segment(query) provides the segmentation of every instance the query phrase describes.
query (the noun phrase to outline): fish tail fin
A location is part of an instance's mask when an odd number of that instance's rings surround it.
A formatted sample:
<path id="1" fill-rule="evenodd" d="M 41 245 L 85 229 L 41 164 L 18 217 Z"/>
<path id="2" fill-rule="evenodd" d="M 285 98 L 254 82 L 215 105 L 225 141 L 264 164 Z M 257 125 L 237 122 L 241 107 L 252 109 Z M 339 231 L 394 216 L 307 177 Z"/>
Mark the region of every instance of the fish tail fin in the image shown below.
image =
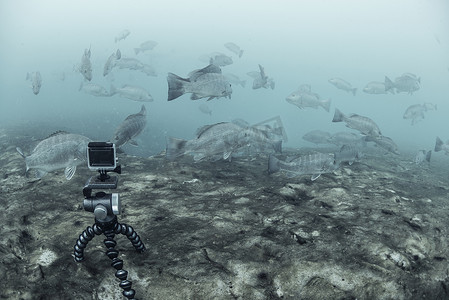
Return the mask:
<path id="1" fill-rule="evenodd" d="M 140 52 L 140 48 L 134 48 L 134 51 L 136 55 Z"/>
<path id="2" fill-rule="evenodd" d="M 357 91 L 357 88 L 353 88 L 352 90 L 353 96 L 355 96 Z"/>
<path id="3" fill-rule="evenodd" d="M 438 136 L 436 139 L 436 142 L 435 146 L 434 151 L 437 152 L 442 150 L 443 142 Z"/>
<path id="4" fill-rule="evenodd" d="M 166 158 L 171 161 L 172 161 L 181 156 L 184 154 L 185 150 L 184 151 L 187 142 L 186 140 L 169 137 L 167 140 L 166 147 Z"/>
<path id="5" fill-rule="evenodd" d="M 185 84 L 189 82 L 189 80 L 180 77 L 172 73 L 168 73 L 167 79 L 168 83 L 168 101 L 174 100 L 175 99 L 185 94 Z"/>
<path id="6" fill-rule="evenodd" d="M 268 173 L 271 174 L 279 171 L 280 169 L 279 163 L 279 159 L 277 159 L 274 155 L 270 155 L 269 157 L 268 166 Z"/>
<path id="7" fill-rule="evenodd" d="M 394 89 L 394 84 L 386 75 L 385 77 L 385 82 L 384 80 L 385 87 L 385 91 L 390 91 L 390 90 L 394 92 L 393 87 Z"/>
<path id="8" fill-rule="evenodd" d="M 330 109 L 331 99 L 327 99 L 329 100 L 323 100 L 321 103 L 321 105 L 328 113 Z"/>
<path id="9" fill-rule="evenodd" d="M 336 108 L 335 107 L 335 111 L 334 116 L 332 122 L 341 122 L 343 121 L 345 117 L 343 113 Z"/>
<path id="10" fill-rule="evenodd" d="M 432 151 L 433 150 L 429 150 L 426 155 L 426 161 L 429 162 L 430 162 Z"/>

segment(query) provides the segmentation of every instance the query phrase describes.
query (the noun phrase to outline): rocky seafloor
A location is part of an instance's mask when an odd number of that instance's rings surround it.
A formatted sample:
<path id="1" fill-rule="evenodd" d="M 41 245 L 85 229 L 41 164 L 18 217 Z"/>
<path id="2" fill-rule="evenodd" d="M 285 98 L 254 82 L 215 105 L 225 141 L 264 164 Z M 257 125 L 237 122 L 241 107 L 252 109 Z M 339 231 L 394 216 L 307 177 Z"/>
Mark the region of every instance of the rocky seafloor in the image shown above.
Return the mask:
<path id="1" fill-rule="evenodd" d="M 449 157 L 434 154 L 430 165 L 415 166 L 408 157 L 370 152 L 361 160 L 311 182 L 309 175 L 289 178 L 280 173 L 267 175 L 267 156 L 242 157 L 227 161 L 193 163 L 189 156 L 170 163 L 162 154 L 147 158 L 118 155 L 123 171 L 119 178 L 118 192 L 122 202 L 122 212 L 118 221 L 133 226 L 147 248 L 146 252 L 138 254 L 125 236 L 116 235 L 117 249 L 139 299 L 449 299 L 449 204 Z M 25 166 L 23 159 L 14 148 L 24 141 L 10 140 L 0 144 L 0 275 L 0 299 L 124 299 L 109 258 L 105 255 L 104 236 L 96 236 L 85 249 L 85 262 L 76 263 L 72 257 L 74 245 L 80 233 L 94 222 L 93 214 L 82 210 L 82 189 L 88 177 L 96 175 L 81 165 L 72 180 L 66 182 L 62 170 L 50 173 L 40 180 L 32 182 L 24 176 Z"/>

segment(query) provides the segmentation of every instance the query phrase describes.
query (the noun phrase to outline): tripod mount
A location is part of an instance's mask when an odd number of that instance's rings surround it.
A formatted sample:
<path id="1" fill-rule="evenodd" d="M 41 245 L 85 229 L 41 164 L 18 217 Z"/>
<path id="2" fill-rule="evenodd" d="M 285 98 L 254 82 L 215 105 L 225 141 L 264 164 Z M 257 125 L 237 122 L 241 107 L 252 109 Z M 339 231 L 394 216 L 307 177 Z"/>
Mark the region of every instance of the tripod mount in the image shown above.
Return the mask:
<path id="1" fill-rule="evenodd" d="M 80 235 L 74 247 L 74 258 L 76 262 L 82 262 L 84 259 L 84 250 L 89 242 L 97 235 L 105 234 L 106 238 L 104 242 L 107 249 L 106 254 L 112 261 L 111 266 L 116 269 L 115 275 L 120 281 L 119 286 L 124 290 L 122 294 L 128 299 L 135 299 L 135 291 L 131 288 L 132 282 L 127 280 L 128 272 L 123 269 L 123 260 L 118 258 L 119 251 L 114 248 L 117 244 L 114 238 L 116 234 L 123 234 L 128 238 L 138 253 L 145 252 L 145 247 L 139 236 L 131 226 L 118 222 L 117 215 L 120 214 L 120 199 L 118 193 L 109 194 L 104 192 L 98 192 L 92 195 L 92 189 L 116 189 L 118 182 L 117 177 L 108 175 L 106 170 L 97 170 L 101 174 L 95 177 L 90 177 L 83 189 L 84 198 L 83 206 L 86 211 L 93 212 L 95 216 L 95 222 L 92 227 L 88 226 Z M 111 172 L 121 173 L 120 164 Z"/>

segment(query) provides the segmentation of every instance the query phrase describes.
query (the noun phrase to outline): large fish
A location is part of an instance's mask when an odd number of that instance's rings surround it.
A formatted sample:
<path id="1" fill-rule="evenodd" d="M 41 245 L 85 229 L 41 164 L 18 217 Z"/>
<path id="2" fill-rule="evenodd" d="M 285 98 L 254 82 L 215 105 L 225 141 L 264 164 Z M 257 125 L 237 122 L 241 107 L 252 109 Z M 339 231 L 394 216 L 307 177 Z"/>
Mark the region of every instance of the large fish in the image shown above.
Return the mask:
<path id="1" fill-rule="evenodd" d="M 357 88 L 353 88 L 351 84 L 348 82 L 340 78 L 330 78 L 332 79 L 327 80 L 337 88 L 348 92 L 352 92 L 355 97 L 356 94 Z"/>
<path id="2" fill-rule="evenodd" d="M 420 78 L 418 77 L 414 74 L 410 73 L 405 73 L 399 77 L 396 78 L 394 82 L 391 80 L 386 76 L 385 77 L 385 90 L 388 91 L 395 89 L 396 89 L 396 92 L 405 92 L 411 95 L 414 92 L 420 89 Z"/>
<path id="3" fill-rule="evenodd" d="M 85 49 L 84 53 L 81 59 L 81 64 L 79 68 L 80 73 L 81 73 L 86 80 L 91 81 L 92 79 L 92 66 L 90 60 L 91 53 L 90 48 L 89 49 Z"/>
<path id="4" fill-rule="evenodd" d="M 119 126 L 116 130 L 112 139 L 112 141 L 116 146 L 118 148 L 124 145 L 129 142 L 131 144 L 137 146 L 137 142 L 133 139 L 141 133 L 145 127 L 147 122 L 146 117 L 146 109 L 144 105 L 142 105 L 140 112 L 136 114 L 132 114 L 127 117 Z"/>
<path id="5" fill-rule="evenodd" d="M 341 147 L 339 151 L 334 153 L 335 161 L 336 161 L 336 165 L 339 165 L 344 162 L 348 162 L 349 165 L 352 165 L 354 161 L 361 159 L 363 155 L 361 151 L 359 146 L 356 144 L 346 144 Z"/>
<path id="6" fill-rule="evenodd" d="M 414 104 L 416 105 L 412 105 L 407 108 L 403 116 L 404 119 L 411 119 L 411 124 L 413 125 L 418 122 L 424 119 L 424 112 L 428 111 L 427 110 L 425 106 L 420 104 Z"/>
<path id="7" fill-rule="evenodd" d="M 214 98 L 227 97 L 231 98 L 232 90 L 231 85 L 222 74 L 220 68 L 215 65 L 211 64 L 202 69 L 196 70 L 190 73 L 188 78 L 182 78 L 172 73 L 168 73 L 167 82 L 168 80 L 168 101 L 174 100 L 186 93 L 192 93 L 191 98 L 193 100 L 204 98 L 208 98 L 209 101 Z"/>
<path id="8" fill-rule="evenodd" d="M 329 139 L 331 138 L 331 134 L 328 132 L 320 130 L 314 130 L 305 134 L 302 138 L 305 140 L 318 145 L 319 144 L 328 144 L 330 143 Z"/>
<path id="9" fill-rule="evenodd" d="M 31 169 L 36 169 L 36 178 L 40 179 L 49 172 L 64 168 L 65 170 L 65 176 L 67 180 L 70 180 L 74 174 L 78 165 L 86 161 L 87 147 L 88 144 L 91 140 L 85 136 L 63 132 L 57 132 L 37 144 L 37 145 L 29 156 L 25 156 L 20 148 L 16 148 L 19 153 L 25 158 L 26 166 L 26 173 Z"/>
<path id="10" fill-rule="evenodd" d="M 41 75 L 39 71 L 36 72 L 28 73 L 27 72 L 26 80 L 30 80 L 32 84 L 32 89 L 34 94 L 37 95 L 39 92 L 42 84 L 42 80 Z"/>
<path id="11" fill-rule="evenodd" d="M 269 155 L 268 170 L 269 174 L 280 171 L 284 171 L 289 177 L 293 177 L 301 175 L 312 175 L 311 180 L 313 181 L 317 179 L 321 174 L 333 172 L 338 166 L 335 159 L 334 154 L 330 153 L 314 153 L 312 154 L 304 155 L 297 158 L 289 162 L 283 161 L 280 160 L 273 155 Z"/>
<path id="12" fill-rule="evenodd" d="M 379 128 L 375 122 L 368 117 L 362 116 L 356 114 L 352 114 L 348 116 L 344 115 L 341 111 L 339 111 L 336 107 L 334 117 L 332 122 L 345 122 L 347 127 L 357 130 L 365 135 L 376 137 L 381 137 L 381 132 Z"/>
<path id="13" fill-rule="evenodd" d="M 430 163 L 431 156 L 432 152 L 431 150 L 425 151 L 427 150 L 419 150 L 416 155 L 414 160 L 415 164 L 419 165 L 420 164 L 425 161 L 429 162 Z"/>

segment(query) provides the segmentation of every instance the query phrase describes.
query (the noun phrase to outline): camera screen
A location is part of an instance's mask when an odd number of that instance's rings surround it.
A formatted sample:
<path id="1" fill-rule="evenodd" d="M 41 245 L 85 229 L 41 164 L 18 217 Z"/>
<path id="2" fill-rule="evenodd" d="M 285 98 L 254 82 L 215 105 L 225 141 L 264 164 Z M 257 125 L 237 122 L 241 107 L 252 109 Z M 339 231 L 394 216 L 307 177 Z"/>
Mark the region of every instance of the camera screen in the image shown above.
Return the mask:
<path id="1" fill-rule="evenodd" d="M 88 150 L 88 167 L 95 169 L 114 169 L 116 166 L 116 162 L 115 149 L 114 144 L 110 143 L 97 143 L 93 144 L 89 143 Z"/>

